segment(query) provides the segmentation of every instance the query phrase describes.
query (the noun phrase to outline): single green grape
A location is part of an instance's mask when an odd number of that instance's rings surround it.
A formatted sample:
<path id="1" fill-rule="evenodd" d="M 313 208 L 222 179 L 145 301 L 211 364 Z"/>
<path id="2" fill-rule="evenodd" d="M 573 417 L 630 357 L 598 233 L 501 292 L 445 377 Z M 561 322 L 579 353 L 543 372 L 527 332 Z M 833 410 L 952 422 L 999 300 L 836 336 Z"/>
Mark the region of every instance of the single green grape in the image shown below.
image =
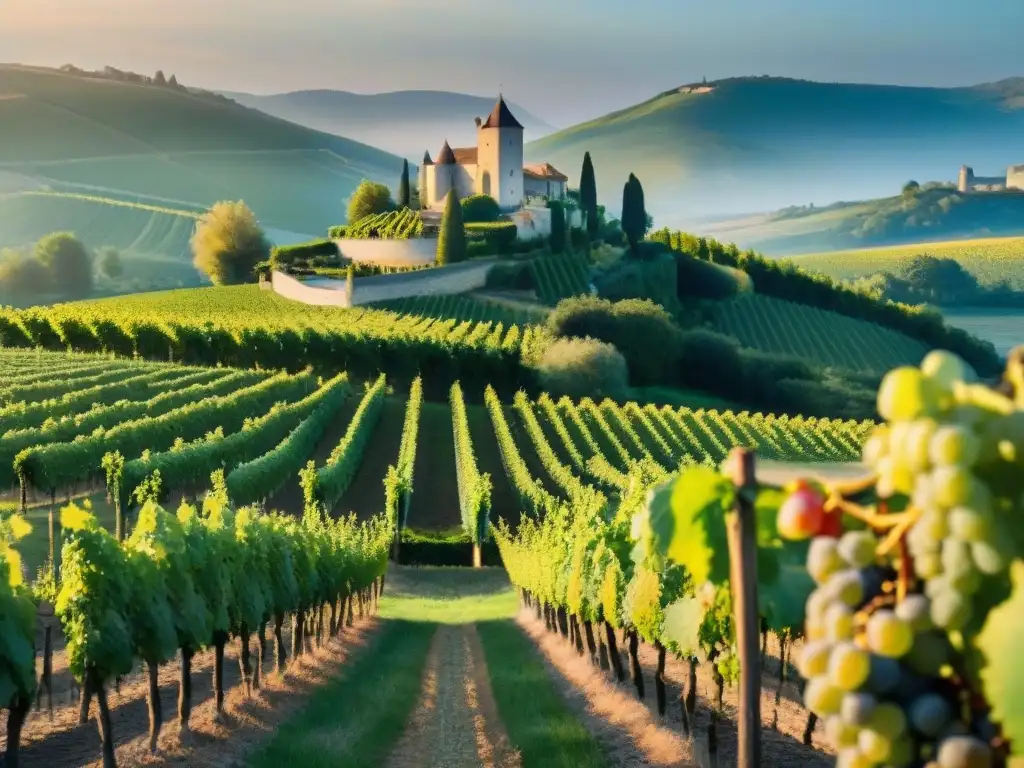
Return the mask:
<path id="1" fill-rule="evenodd" d="M 907 366 L 892 369 L 884 378 L 878 392 L 877 409 L 882 418 L 889 422 L 910 421 L 925 413 L 927 408 L 924 378 L 919 369 Z"/>
<path id="2" fill-rule="evenodd" d="M 899 658 L 906 654 L 913 645 L 914 633 L 909 622 L 900 619 L 892 610 L 878 610 L 867 621 L 866 634 L 868 644 L 872 651 L 881 655 L 893 658 Z"/>
<path id="3" fill-rule="evenodd" d="M 860 687 L 866 680 L 870 671 L 870 657 L 867 652 L 848 642 L 841 642 L 834 647 L 829 661 L 828 676 L 831 683 L 835 686 L 845 691 L 853 691 Z"/>
<path id="4" fill-rule="evenodd" d="M 809 679 L 805 687 L 803 700 L 806 708 L 821 717 L 838 714 L 840 710 L 843 694 L 843 690 L 833 685 L 826 675 Z"/>

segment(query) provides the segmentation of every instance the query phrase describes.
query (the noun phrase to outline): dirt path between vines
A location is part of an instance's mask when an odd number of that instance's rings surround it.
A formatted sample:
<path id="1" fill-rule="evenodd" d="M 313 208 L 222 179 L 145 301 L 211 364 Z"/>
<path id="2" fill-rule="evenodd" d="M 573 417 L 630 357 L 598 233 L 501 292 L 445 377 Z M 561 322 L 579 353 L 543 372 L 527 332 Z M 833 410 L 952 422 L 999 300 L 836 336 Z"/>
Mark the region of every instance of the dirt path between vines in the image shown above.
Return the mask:
<path id="1" fill-rule="evenodd" d="M 190 719 L 192 743 L 186 747 L 180 743 L 177 716 L 179 663 L 175 660 L 161 666 L 159 673 L 160 696 L 164 721 L 156 757 L 148 753 L 147 679 L 144 669 L 138 668 L 122 681 L 119 692 L 109 685 L 108 697 L 119 766 L 151 765 L 228 766 L 235 757 L 256 747 L 302 704 L 317 686 L 336 674 L 353 652 L 371 642 L 380 622 L 375 618 L 358 619 L 358 612 L 353 626 L 344 628 L 338 637 L 315 650 L 311 640 L 298 662 L 291 658 L 291 632 L 286 622 L 283 633 L 289 663 L 284 677 L 273 674 L 272 632 L 268 632 L 268 656 L 264 664 L 267 676 L 260 691 L 247 698 L 241 683 L 238 641 L 226 645 L 224 668 L 225 715 L 219 722 L 215 716 L 212 681 L 213 651 L 205 651 L 193 657 L 192 670 L 193 706 Z M 54 711 L 52 720 L 45 709 L 31 712 L 21 738 L 21 765 L 54 768 L 76 768 L 101 765 L 95 699 L 87 723 L 78 724 L 78 704 L 68 701 L 72 686 L 62 649 L 54 654 Z M 0 755 L 6 746 L 6 733 L 0 733 Z M 254 638 L 250 646 L 254 657 L 258 651 Z"/>
<path id="2" fill-rule="evenodd" d="M 663 717 L 657 713 L 654 681 L 658 655 L 653 648 L 641 642 L 638 654 L 645 684 L 645 699 L 640 701 L 629 675 L 628 647 L 616 633 L 626 679 L 618 684 L 610 671 L 602 671 L 576 652 L 566 640 L 552 633 L 529 611 L 521 611 L 516 621 L 541 650 L 564 696 L 615 760 L 615 765 L 630 766 L 650 765 L 699 766 L 708 764 L 707 730 L 711 720 L 713 684 L 707 664 L 699 665 L 697 678 L 696 733 L 692 740 L 683 733 L 681 700 L 689 665 L 670 655 L 666 661 L 667 714 Z M 773 635 L 769 643 L 762 675 L 761 719 L 763 764 L 796 768 L 826 768 L 834 764 L 834 754 L 825 743 L 820 724 L 812 736 L 812 746 L 802 744 L 802 733 L 808 717 L 796 682 L 788 680 L 776 704 L 780 647 Z M 723 711 L 717 722 L 718 758 L 720 766 L 736 765 L 738 688 L 727 685 L 723 699 Z"/>
<path id="3" fill-rule="evenodd" d="M 521 768 L 520 757 L 510 743 L 495 702 L 485 659 L 475 624 L 440 625 L 434 636 L 428 657 L 419 701 L 401 738 L 394 748 L 386 765 L 392 768 Z"/>

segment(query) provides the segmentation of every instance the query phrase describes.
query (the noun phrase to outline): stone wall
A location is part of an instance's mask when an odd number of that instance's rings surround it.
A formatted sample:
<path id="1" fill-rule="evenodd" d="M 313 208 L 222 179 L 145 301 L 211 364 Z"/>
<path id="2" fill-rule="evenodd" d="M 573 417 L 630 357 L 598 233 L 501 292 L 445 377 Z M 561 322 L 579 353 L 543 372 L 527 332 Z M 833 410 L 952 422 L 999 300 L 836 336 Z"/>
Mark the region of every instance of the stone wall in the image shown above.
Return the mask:
<path id="1" fill-rule="evenodd" d="M 480 289 L 485 286 L 488 272 L 496 263 L 497 259 L 476 259 L 465 263 L 413 272 L 360 278 L 355 279 L 352 297 L 348 295 L 345 280 L 329 278 L 313 278 L 301 282 L 280 272 L 273 272 L 271 282 L 274 291 L 283 297 L 313 305 L 324 306 L 349 307 L 414 296 L 458 294 Z"/>

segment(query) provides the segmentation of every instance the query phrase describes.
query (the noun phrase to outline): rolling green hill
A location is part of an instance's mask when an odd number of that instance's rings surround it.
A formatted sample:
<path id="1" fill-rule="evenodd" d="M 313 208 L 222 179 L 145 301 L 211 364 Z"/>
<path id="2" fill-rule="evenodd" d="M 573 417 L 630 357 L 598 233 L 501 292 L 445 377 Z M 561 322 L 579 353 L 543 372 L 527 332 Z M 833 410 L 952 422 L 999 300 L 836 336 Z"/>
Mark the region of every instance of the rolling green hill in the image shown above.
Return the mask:
<path id="1" fill-rule="evenodd" d="M 116 248 L 121 255 L 128 280 L 141 280 L 150 285 L 158 277 L 168 288 L 179 282 L 186 285 L 200 284 L 200 274 L 193 268 L 189 242 L 197 217 L 197 212 L 82 195 L 31 191 L 0 196 L 0 248 L 26 250 L 39 239 L 53 231 L 71 231 L 94 251 L 106 246 Z"/>
<path id="2" fill-rule="evenodd" d="M 798 266 L 839 279 L 852 279 L 880 272 L 888 272 L 899 275 L 912 258 L 921 254 L 927 254 L 938 257 L 955 259 L 977 278 L 982 285 L 990 285 L 1006 281 L 1016 290 L 1024 290 L 1024 237 L 917 243 L 898 246 L 827 252 L 796 256 L 793 260 Z"/>
<path id="3" fill-rule="evenodd" d="M 570 184 L 577 181 L 583 152 L 589 150 L 593 158 L 601 201 L 618 211 L 624 180 L 634 171 L 644 184 L 647 206 L 658 222 L 673 225 L 672 216 L 693 218 L 724 213 L 737 214 L 812 202 L 875 197 L 884 190 L 898 190 L 909 178 L 954 180 L 960 164 L 971 164 L 981 176 L 1005 171 L 1008 164 L 1024 161 L 1024 114 L 1017 99 L 1020 88 L 1012 83 L 950 89 L 808 82 L 778 78 L 737 78 L 664 92 L 645 102 L 547 136 L 526 146 L 530 161 L 548 161 L 570 176 Z"/>
<path id="4" fill-rule="evenodd" d="M 773 255 L 792 255 L 819 251 L 970 238 L 984 238 L 1024 234 L 1024 191 L 1014 191 L 961 194 L 951 186 L 932 183 L 913 194 L 903 194 L 856 202 L 841 202 L 823 207 L 804 206 L 782 209 L 771 214 L 741 218 L 731 221 L 710 223 L 700 228 L 704 234 L 735 241 L 743 246 L 757 249 Z"/>
<path id="5" fill-rule="evenodd" d="M 243 199 L 252 207 L 265 226 L 293 232 L 315 234 L 344 219 L 344 202 L 362 177 L 396 184 L 402 162 L 396 156 L 351 140 L 299 126 L 215 96 L 194 94 L 184 89 L 131 83 L 46 69 L 0 65 L 0 120 L 5 136 L 0 145 L 0 175 L 91 194 L 148 196 L 155 205 L 187 203 L 204 207 L 223 199 Z"/>

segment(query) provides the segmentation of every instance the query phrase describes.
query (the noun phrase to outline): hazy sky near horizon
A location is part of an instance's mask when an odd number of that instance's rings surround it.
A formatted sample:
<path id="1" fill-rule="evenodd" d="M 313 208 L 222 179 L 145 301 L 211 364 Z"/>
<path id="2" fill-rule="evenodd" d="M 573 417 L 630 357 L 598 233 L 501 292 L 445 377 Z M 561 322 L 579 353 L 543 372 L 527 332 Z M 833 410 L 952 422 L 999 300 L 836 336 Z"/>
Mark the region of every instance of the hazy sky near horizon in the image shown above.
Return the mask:
<path id="1" fill-rule="evenodd" d="M 924 85 L 965 85 L 1024 74 L 1024 57 L 1018 40 L 1024 24 L 1024 0 L 718 0 L 712 3 L 683 0 L 522 0 L 501 4 L 486 0 L 19 0 L 0 0 L 0 62 L 95 68 L 109 65 L 150 74 L 159 68 L 193 86 L 260 93 L 327 88 L 365 93 L 411 89 L 439 89 L 489 95 L 498 91 L 560 127 L 638 102 L 659 92 L 696 79 L 767 74 L 818 80 Z"/>

